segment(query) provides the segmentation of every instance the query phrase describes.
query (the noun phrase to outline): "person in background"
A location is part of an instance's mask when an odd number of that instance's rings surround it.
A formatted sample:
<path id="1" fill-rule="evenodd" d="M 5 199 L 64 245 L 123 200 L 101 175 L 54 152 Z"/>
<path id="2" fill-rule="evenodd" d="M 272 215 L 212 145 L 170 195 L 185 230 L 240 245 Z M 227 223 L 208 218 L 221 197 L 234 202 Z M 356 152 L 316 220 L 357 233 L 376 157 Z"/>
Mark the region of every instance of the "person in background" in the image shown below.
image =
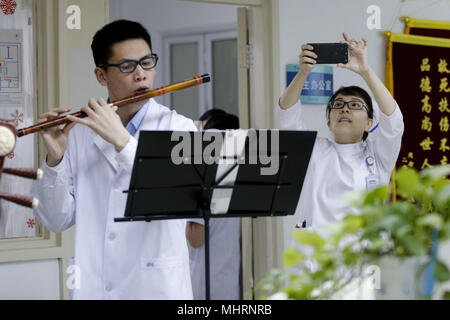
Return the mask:
<path id="1" fill-rule="evenodd" d="M 343 198 L 344 193 L 348 191 L 370 190 L 378 186 L 388 184 L 399 153 L 404 126 L 402 114 L 395 100 L 368 63 L 368 44 L 366 40 L 360 41 L 349 37 L 344 33 L 343 43 L 348 44 L 350 56 L 348 63 L 336 66 L 352 71 L 362 77 L 370 89 L 379 107 L 379 124 L 374 139 L 367 139 L 369 131 L 373 124 L 374 104 L 369 94 L 362 88 L 355 86 L 342 87 L 332 95 L 327 106 L 327 124 L 334 136 L 333 140 L 317 137 L 296 211 L 299 220 L 297 227 L 321 228 L 327 224 L 341 220 L 350 208 Z M 306 130 L 308 120 L 302 115 L 302 106 L 299 99 L 305 82 L 316 62 L 317 57 L 311 45 L 304 44 L 299 58 L 300 70 L 281 97 L 277 108 L 280 119 L 280 129 L 289 130 Z"/>
<path id="2" fill-rule="evenodd" d="M 240 244 L 241 225 L 240 218 L 214 218 L 210 220 L 210 230 L 209 234 L 210 240 L 210 295 L 212 300 L 241 300 L 240 277 L 241 251 Z M 205 300 L 205 258 L 204 235 L 204 226 L 200 223 L 193 222 L 188 222 L 186 235 L 189 245 L 189 250 L 191 277 L 193 289 L 194 299 L 199 300 Z M 215 129 L 223 130 L 230 129 L 239 129 L 239 118 L 220 109 L 212 109 L 201 116 L 202 126 L 202 130 Z"/>
<path id="3" fill-rule="evenodd" d="M 199 121 L 201 121 L 200 129 L 203 130 L 206 124 L 211 117 L 219 115 L 223 115 L 227 114 L 227 112 L 221 109 L 213 108 L 214 109 L 210 109 L 204 113 L 200 116 Z"/>
<path id="4" fill-rule="evenodd" d="M 236 116 L 226 113 L 228 114 L 218 114 L 209 118 L 203 126 L 203 130 L 214 129 L 222 130 L 233 129 L 238 129 L 239 127 L 239 120 Z"/>

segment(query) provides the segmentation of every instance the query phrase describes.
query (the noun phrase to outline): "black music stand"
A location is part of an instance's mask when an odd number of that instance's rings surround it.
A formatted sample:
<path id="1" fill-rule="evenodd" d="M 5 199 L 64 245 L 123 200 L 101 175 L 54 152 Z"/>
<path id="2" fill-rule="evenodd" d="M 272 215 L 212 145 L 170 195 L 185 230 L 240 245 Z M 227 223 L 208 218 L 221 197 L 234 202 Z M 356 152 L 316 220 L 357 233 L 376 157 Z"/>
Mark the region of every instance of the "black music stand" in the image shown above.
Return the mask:
<path id="1" fill-rule="evenodd" d="M 205 220 L 205 271 L 206 299 L 210 300 L 209 237 L 209 218 L 240 217 L 276 216 L 294 215 L 311 155 L 317 132 L 307 131 L 249 130 L 244 149 L 243 157 L 230 157 L 238 164 L 228 165 L 229 169 L 219 177 L 216 176 L 218 169 L 218 159 L 227 160 L 217 154 L 212 154 L 214 159 L 212 164 L 204 163 L 212 158 L 203 155 L 206 147 L 210 151 L 212 143 L 218 143 L 211 135 L 226 136 L 224 131 L 209 132 L 141 131 L 129 188 L 126 208 L 124 218 L 115 218 L 115 222 L 142 221 L 195 218 Z M 233 189 L 227 212 L 212 214 L 210 208 L 214 190 Z M 274 175 L 264 175 L 262 170 L 270 168 L 270 164 L 260 162 L 260 154 L 278 158 L 278 169 Z M 183 155 L 183 163 L 175 165 L 172 155 L 173 150 L 179 151 L 184 138 L 189 140 L 188 155 Z M 239 165 L 237 174 L 233 184 L 223 185 L 224 180 L 234 169 Z M 278 138 L 278 152 L 271 150 L 271 140 Z M 266 146 L 260 146 L 260 138 L 262 134 L 268 136 Z M 181 155 L 175 152 L 175 156 Z"/>

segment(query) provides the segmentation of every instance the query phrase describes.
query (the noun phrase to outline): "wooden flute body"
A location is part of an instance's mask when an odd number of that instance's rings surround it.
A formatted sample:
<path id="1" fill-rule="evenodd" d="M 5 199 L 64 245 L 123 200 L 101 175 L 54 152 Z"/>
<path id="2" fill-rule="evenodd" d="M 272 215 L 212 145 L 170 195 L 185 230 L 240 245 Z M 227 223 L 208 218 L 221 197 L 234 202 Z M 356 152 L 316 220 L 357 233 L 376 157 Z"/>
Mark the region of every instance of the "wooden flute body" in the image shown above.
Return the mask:
<path id="1" fill-rule="evenodd" d="M 206 83 L 210 81 L 210 76 L 207 74 L 203 74 L 205 75 L 198 76 L 179 82 L 169 85 L 158 88 L 129 97 L 115 101 L 111 102 L 111 106 L 112 105 L 119 107 L 168 93 L 201 84 Z M 20 137 L 33 133 L 40 131 L 40 130 L 70 122 L 65 115 L 51 120 L 39 123 L 32 126 L 20 129 L 17 130 L 17 136 Z M 74 116 L 82 118 L 86 116 L 85 112 L 80 111 L 70 114 Z"/>

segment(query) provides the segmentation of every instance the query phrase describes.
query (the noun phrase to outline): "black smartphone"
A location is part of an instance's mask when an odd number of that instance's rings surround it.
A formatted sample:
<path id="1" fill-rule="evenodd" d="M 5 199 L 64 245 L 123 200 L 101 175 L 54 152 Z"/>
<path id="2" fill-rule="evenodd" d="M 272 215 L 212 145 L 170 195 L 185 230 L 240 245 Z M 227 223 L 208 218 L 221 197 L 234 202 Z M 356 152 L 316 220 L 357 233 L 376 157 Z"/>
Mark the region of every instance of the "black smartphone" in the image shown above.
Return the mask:
<path id="1" fill-rule="evenodd" d="M 348 45 L 345 43 L 307 43 L 315 48 L 312 51 L 319 57 L 315 60 L 317 64 L 336 64 L 341 63 L 346 64 L 348 61 Z"/>

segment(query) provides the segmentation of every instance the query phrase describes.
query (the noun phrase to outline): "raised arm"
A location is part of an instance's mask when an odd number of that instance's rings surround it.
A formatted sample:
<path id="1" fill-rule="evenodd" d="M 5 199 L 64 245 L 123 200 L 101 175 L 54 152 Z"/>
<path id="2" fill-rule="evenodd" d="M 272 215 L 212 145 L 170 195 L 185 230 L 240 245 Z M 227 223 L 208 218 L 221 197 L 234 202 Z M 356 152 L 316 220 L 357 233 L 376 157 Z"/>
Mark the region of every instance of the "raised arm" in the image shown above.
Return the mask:
<path id="1" fill-rule="evenodd" d="M 348 69 L 360 75 L 365 81 L 369 87 L 381 111 L 388 116 L 394 112 L 396 107 L 396 102 L 388 90 L 370 66 L 369 66 L 367 54 L 368 48 L 368 43 L 366 39 L 362 37 L 362 42 L 354 38 L 350 39 L 344 32 L 343 34 L 344 40 L 340 43 L 348 43 L 350 56 L 347 64 L 339 64 L 336 66 L 343 68 Z"/>
<path id="2" fill-rule="evenodd" d="M 290 84 L 281 97 L 279 101 L 279 105 L 281 109 L 287 109 L 296 104 L 299 99 L 303 86 L 308 76 L 316 63 L 317 56 L 313 51 L 312 53 L 313 47 L 310 45 L 305 44 L 301 46 L 302 50 L 299 56 L 299 71 Z"/>

